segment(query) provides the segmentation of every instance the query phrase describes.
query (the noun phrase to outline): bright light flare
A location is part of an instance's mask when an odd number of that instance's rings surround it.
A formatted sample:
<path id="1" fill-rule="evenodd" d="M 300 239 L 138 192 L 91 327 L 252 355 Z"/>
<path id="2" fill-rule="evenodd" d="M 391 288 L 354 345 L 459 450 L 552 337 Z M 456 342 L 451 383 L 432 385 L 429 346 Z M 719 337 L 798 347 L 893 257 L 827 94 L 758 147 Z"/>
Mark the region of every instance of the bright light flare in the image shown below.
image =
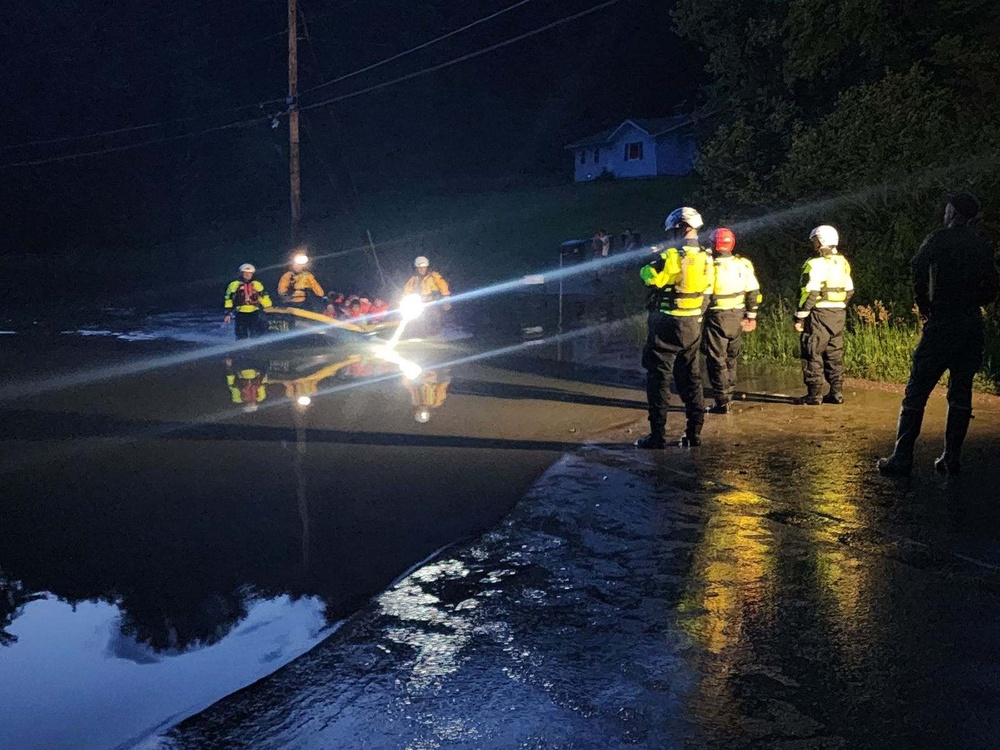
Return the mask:
<path id="1" fill-rule="evenodd" d="M 399 311 L 403 321 L 409 322 L 418 318 L 422 315 L 424 308 L 424 304 L 420 296 L 416 294 L 405 295 L 400 301 Z"/>
<path id="2" fill-rule="evenodd" d="M 297 265 L 303 266 L 309 263 L 309 257 L 303 253 L 298 253 L 293 258 L 293 263 Z"/>
<path id="3" fill-rule="evenodd" d="M 423 371 L 420 365 L 403 357 L 390 345 L 382 345 L 374 348 L 374 352 L 375 356 L 384 361 L 394 364 L 399 367 L 401 372 L 407 379 L 412 380 L 419 378 Z"/>
<path id="4" fill-rule="evenodd" d="M 299 407 L 305 408 L 310 406 L 313 400 L 308 396 L 304 395 L 297 398 L 296 402 Z"/>

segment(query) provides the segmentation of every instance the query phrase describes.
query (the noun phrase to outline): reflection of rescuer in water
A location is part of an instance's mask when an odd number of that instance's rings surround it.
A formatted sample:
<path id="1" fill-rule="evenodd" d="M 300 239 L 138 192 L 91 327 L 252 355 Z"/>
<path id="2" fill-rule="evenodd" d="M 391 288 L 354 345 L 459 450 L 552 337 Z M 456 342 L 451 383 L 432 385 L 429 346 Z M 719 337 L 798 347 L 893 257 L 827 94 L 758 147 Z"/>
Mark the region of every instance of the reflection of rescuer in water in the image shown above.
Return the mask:
<path id="1" fill-rule="evenodd" d="M 224 295 L 225 324 L 229 325 L 235 310 L 235 332 L 237 340 L 261 335 L 266 332 L 266 324 L 263 318 L 262 310 L 273 305 L 262 283 L 254 278 L 256 268 L 248 263 L 240 266 L 240 276 L 229 284 Z"/>
<path id="2" fill-rule="evenodd" d="M 742 351 L 744 332 L 755 331 L 757 311 L 761 301 L 760 287 L 751 261 L 734 254 L 735 236 L 728 228 L 719 228 L 712 233 L 713 269 L 713 286 L 705 318 L 702 348 L 707 360 L 707 367 L 715 402 L 709 413 L 728 414 L 736 377 L 737 362 Z"/>
<path id="3" fill-rule="evenodd" d="M 266 387 L 269 382 L 265 368 L 258 363 L 234 361 L 233 359 L 226 359 L 226 380 L 232 403 L 254 406 L 264 401 L 267 397 Z"/>
<path id="4" fill-rule="evenodd" d="M 799 400 L 801 404 L 811 405 L 843 403 L 843 378 L 844 331 L 846 322 L 846 307 L 854 293 L 850 263 L 838 252 L 839 238 L 837 230 L 830 225 L 820 225 L 809 234 L 817 256 L 807 261 L 803 266 L 801 295 L 796 315 L 795 330 L 800 333 L 800 355 L 807 394 Z M 831 386 L 826 396 L 822 395 L 824 380 Z"/>
<path id="5" fill-rule="evenodd" d="M 307 255 L 298 252 L 291 260 L 291 268 L 283 274 L 278 283 L 277 292 L 283 304 L 315 311 L 325 309 L 324 290 L 308 267 L 309 259 Z"/>
<path id="6" fill-rule="evenodd" d="M 702 339 L 703 314 L 711 286 L 712 260 L 699 244 L 697 230 L 704 224 L 701 215 L 693 208 L 683 207 L 675 210 L 666 218 L 665 227 L 668 232 L 668 247 L 652 262 L 644 266 L 640 272 L 641 278 L 650 291 L 647 341 L 644 349 L 642 363 L 647 372 L 647 391 L 650 434 L 636 442 L 637 448 L 662 449 L 666 446 L 665 432 L 669 395 L 669 378 L 672 374 L 686 410 L 687 422 L 682 442 L 690 447 L 700 445 L 700 435 L 704 420 L 704 405 L 699 356 Z"/>
<path id="7" fill-rule="evenodd" d="M 972 389 L 974 377 L 982 364 L 985 345 L 982 308 L 997 299 L 1000 282 L 991 247 L 969 225 L 981 213 L 979 200 L 970 194 L 957 194 L 948 198 L 944 216 L 944 227 L 927 236 L 911 262 L 915 302 L 925 322 L 920 339 L 912 358 L 912 367 L 899 415 L 895 448 L 891 455 L 878 461 L 878 470 L 887 475 L 908 475 L 912 468 L 914 447 L 921 429 L 925 405 L 932 390 L 945 372 L 949 373 L 947 397 L 948 406 L 943 455 L 935 461 L 935 470 L 947 474 L 960 473 L 960 454 L 972 417 Z"/>
<path id="8" fill-rule="evenodd" d="M 418 378 L 412 380 L 404 377 L 403 381 L 404 385 L 411 395 L 411 401 L 414 408 L 414 420 L 422 424 L 429 422 L 433 411 L 441 407 L 447 398 L 447 390 L 450 383 L 450 371 L 446 370 L 436 371 L 423 371 Z"/>

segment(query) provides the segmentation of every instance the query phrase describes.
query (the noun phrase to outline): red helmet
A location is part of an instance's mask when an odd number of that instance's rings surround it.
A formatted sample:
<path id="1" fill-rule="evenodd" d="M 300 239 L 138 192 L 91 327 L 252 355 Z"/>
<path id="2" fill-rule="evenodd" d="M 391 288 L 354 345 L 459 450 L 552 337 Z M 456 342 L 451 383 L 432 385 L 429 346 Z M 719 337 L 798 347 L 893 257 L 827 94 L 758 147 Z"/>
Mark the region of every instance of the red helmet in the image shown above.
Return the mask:
<path id="1" fill-rule="evenodd" d="M 717 228 L 712 234 L 712 247 L 715 252 L 726 253 L 732 253 L 736 242 L 734 233 L 729 228 Z"/>

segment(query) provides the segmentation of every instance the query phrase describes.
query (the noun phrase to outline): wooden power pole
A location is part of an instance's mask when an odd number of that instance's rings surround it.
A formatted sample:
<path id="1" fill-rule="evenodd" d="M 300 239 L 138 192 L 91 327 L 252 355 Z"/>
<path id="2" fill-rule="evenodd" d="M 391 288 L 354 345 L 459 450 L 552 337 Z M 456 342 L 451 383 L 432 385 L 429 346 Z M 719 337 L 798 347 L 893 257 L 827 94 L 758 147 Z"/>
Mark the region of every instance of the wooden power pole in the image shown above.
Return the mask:
<path id="1" fill-rule="evenodd" d="M 289 130 L 290 182 L 291 217 L 291 238 L 293 246 L 298 243 L 301 214 L 300 172 L 299 155 L 299 110 L 297 97 L 298 81 L 297 46 L 297 0 L 288 0 L 288 80 Z"/>

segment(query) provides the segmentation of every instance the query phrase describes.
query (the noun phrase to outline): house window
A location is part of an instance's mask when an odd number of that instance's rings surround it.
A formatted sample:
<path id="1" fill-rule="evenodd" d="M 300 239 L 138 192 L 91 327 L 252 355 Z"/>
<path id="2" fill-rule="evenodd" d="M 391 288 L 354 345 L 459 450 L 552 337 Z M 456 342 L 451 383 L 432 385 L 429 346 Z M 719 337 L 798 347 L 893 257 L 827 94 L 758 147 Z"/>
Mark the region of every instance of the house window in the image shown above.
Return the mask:
<path id="1" fill-rule="evenodd" d="M 643 160 L 643 142 L 633 142 L 625 144 L 625 161 Z"/>
<path id="2" fill-rule="evenodd" d="M 586 152 L 582 150 L 579 153 L 579 161 L 580 165 L 585 165 L 586 161 Z"/>
<path id="3" fill-rule="evenodd" d="M 598 148 L 593 151 L 593 161 L 595 164 L 599 162 L 600 154 L 600 149 Z"/>

